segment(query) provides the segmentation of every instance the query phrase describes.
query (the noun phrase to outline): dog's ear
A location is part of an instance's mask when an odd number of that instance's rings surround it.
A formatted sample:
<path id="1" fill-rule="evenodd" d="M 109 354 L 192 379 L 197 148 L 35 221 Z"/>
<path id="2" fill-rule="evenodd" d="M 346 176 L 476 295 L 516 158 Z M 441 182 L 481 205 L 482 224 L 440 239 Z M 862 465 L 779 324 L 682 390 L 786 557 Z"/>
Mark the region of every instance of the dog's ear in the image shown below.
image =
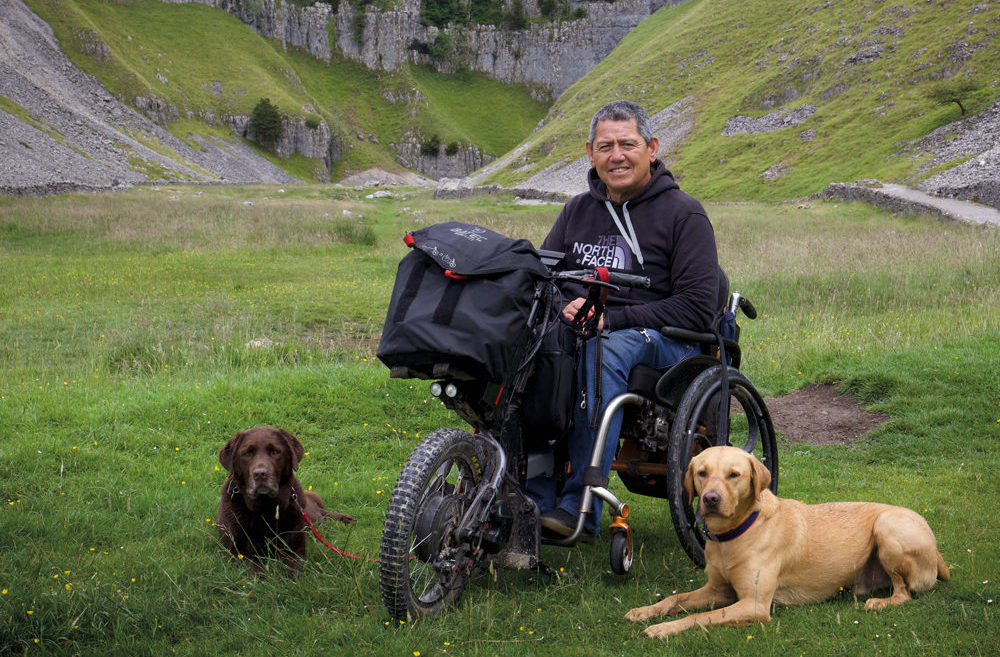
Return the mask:
<path id="1" fill-rule="evenodd" d="M 294 471 L 298 469 L 298 465 L 304 454 L 304 448 L 300 441 L 294 436 L 288 432 L 282 429 L 277 429 L 278 433 L 285 442 L 289 449 L 291 469 Z"/>
<path id="2" fill-rule="evenodd" d="M 751 475 L 751 482 L 755 494 L 755 498 L 759 499 L 762 492 L 769 487 L 771 480 L 771 475 L 769 471 L 763 463 L 751 454 L 748 454 L 748 459 L 752 468 Z"/>
<path id="3" fill-rule="evenodd" d="M 230 439 L 220 451 L 218 455 L 219 462 L 228 472 L 232 472 L 233 460 L 239 445 L 246 433 L 247 432 L 243 431 L 236 434 Z"/>
<path id="4" fill-rule="evenodd" d="M 693 460 L 689 464 L 684 476 L 684 486 L 687 492 L 688 498 L 688 504 L 692 503 L 695 495 L 694 486 L 694 465 Z"/>

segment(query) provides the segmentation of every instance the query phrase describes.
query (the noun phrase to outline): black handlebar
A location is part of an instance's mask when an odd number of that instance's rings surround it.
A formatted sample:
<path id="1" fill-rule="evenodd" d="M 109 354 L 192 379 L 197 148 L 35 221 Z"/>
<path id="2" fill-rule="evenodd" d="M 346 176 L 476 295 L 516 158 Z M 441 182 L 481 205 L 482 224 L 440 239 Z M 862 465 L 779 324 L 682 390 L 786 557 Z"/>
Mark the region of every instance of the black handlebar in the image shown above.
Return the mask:
<path id="1" fill-rule="evenodd" d="M 552 271 L 553 278 L 560 280 L 569 280 L 590 286 L 609 287 L 615 288 L 619 287 L 642 287 L 647 289 L 652 285 L 649 277 L 613 271 L 608 272 L 608 282 L 600 281 L 594 269 L 581 269 L 583 270 L 559 271 Z"/>
<path id="2" fill-rule="evenodd" d="M 650 277 L 609 271 L 609 282 L 626 287 L 639 287 L 647 289 L 651 287 L 651 282 Z"/>
<path id="3" fill-rule="evenodd" d="M 551 271 L 554 278 L 560 280 L 569 280 L 589 285 L 594 285 L 607 287 L 611 286 L 651 288 L 651 282 L 649 277 L 608 270 L 609 278 L 608 284 L 600 282 L 594 269 L 567 270 L 568 264 L 565 252 L 546 250 L 537 250 L 542 261 Z"/>
<path id="4" fill-rule="evenodd" d="M 573 281 L 588 286 L 616 289 L 620 287 L 639 288 L 649 289 L 651 285 L 650 277 L 621 272 L 608 269 L 608 282 L 603 282 L 599 280 L 595 269 L 566 270 L 567 263 L 566 254 L 562 252 L 543 250 L 538 251 L 542 261 L 550 270 L 554 279 Z M 736 291 L 731 301 L 730 310 L 735 313 L 737 309 L 742 311 L 747 318 L 752 320 L 757 317 L 757 311 L 751 301 Z"/>

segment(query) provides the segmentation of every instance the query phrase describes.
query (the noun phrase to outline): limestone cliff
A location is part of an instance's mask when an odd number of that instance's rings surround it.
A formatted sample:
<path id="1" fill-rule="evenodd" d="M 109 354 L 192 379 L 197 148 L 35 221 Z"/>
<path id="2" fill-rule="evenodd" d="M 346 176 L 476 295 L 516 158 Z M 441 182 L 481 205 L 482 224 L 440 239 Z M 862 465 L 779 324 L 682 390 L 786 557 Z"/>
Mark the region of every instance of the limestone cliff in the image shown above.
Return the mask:
<path id="1" fill-rule="evenodd" d="M 431 65 L 443 72 L 451 72 L 459 65 L 484 73 L 499 81 L 532 85 L 543 95 L 555 97 L 588 72 L 610 53 L 623 37 L 650 14 L 665 5 L 681 4 L 684 0 L 571 0 L 570 8 L 583 10 L 585 18 L 532 23 L 524 29 L 508 29 L 491 25 L 449 27 L 442 29 L 421 23 L 421 0 L 400 0 L 395 9 L 383 10 L 367 7 L 361 20 L 356 14 L 359 10 L 346 0 L 338 3 L 336 10 L 327 2 L 304 6 L 281 0 L 195 0 L 229 12 L 261 34 L 307 50 L 319 59 L 330 60 L 333 47 L 339 53 L 372 69 L 392 70 L 407 62 Z M 457 57 L 432 58 L 427 49 L 443 33 L 462 48 Z M 524 4 L 527 17 L 540 16 L 536 0 L 530 0 Z M 185 0 L 161 0 L 167 2 L 180 2 Z"/>

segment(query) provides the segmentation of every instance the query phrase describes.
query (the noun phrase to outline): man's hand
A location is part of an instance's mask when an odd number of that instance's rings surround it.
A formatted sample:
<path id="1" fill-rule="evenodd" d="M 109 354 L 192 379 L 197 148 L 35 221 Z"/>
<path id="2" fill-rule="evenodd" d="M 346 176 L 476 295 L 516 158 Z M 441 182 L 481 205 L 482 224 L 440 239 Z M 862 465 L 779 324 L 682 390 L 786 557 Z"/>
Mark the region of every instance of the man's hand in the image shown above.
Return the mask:
<path id="1" fill-rule="evenodd" d="M 576 317 L 578 313 L 585 303 L 587 299 L 578 297 L 566 305 L 562 311 L 563 317 L 572 322 Z M 599 333 L 604 328 L 604 320 L 603 315 L 598 318 L 597 327 Z M 589 320 L 593 318 L 594 314 L 593 308 L 591 308 L 585 319 Z"/>

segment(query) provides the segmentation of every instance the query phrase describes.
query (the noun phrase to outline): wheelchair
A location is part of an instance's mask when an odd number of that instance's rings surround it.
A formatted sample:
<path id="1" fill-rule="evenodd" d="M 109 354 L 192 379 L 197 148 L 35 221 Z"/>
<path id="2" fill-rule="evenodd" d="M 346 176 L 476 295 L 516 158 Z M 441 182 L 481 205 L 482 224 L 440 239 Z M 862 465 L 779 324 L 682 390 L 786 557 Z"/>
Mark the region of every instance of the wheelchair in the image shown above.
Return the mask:
<path id="1" fill-rule="evenodd" d="M 538 506 L 525 493 L 525 481 L 544 472 L 564 478 L 568 465 L 557 440 L 527 435 L 520 412 L 524 391 L 533 370 L 542 336 L 549 329 L 560 299 L 555 281 L 570 281 L 590 288 L 650 285 L 644 277 L 604 270 L 568 270 L 561 253 L 539 252 L 553 279 L 537 283 L 521 365 L 505 383 L 466 377 L 442 364 L 440 379 L 430 384 L 431 394 L 472 426 L 473 432 L 452 428 L 433 430 L 414 449 L 403 467 L 389 503 L 380 545 L 379 576 L 382 600 L 392 618 L 406 620 L 439 614 L 459 601 L 475 569 L 495 566 L 544 570 L 539 547 L 544 544 L 572 547 L 582 540 L 585 517 L 596 495 L 606 503 L 610 514 L 610 567 L 616 574 L 627 574 L 633 562 L 633 531 L 628 522 L 629 506 L 609 490 L 609 480 L 588 474 L 581 500 L 582 513 L 571 536 L 556 538 L 542 536 Z M 757 456 L 771 472 L 771 492 L 777 492 L 778 462 L 775 432 L 764 400 L 740 368 L 738 311 L 751 320 L 757 316 L 752 303 L 738 292 L 731 295 L 718 331 L 702 333 L 671 327 L 660 329 L 665 336 L 698 343 L 701 352 L 662 371 L 639 365 L 630 374 L 627 391 L 609 401 L 599 423 L 589 471 L 598 471 L 613 413 L 624 412 L 613 469 L 630 494 L 667 499 L 673 525 L 683 549 L 696 565 L 703 567 L 706 535 L 698 520 L 697 503 L 683 485 L 690 458 L 714 445 L 733 445 Z"/>

